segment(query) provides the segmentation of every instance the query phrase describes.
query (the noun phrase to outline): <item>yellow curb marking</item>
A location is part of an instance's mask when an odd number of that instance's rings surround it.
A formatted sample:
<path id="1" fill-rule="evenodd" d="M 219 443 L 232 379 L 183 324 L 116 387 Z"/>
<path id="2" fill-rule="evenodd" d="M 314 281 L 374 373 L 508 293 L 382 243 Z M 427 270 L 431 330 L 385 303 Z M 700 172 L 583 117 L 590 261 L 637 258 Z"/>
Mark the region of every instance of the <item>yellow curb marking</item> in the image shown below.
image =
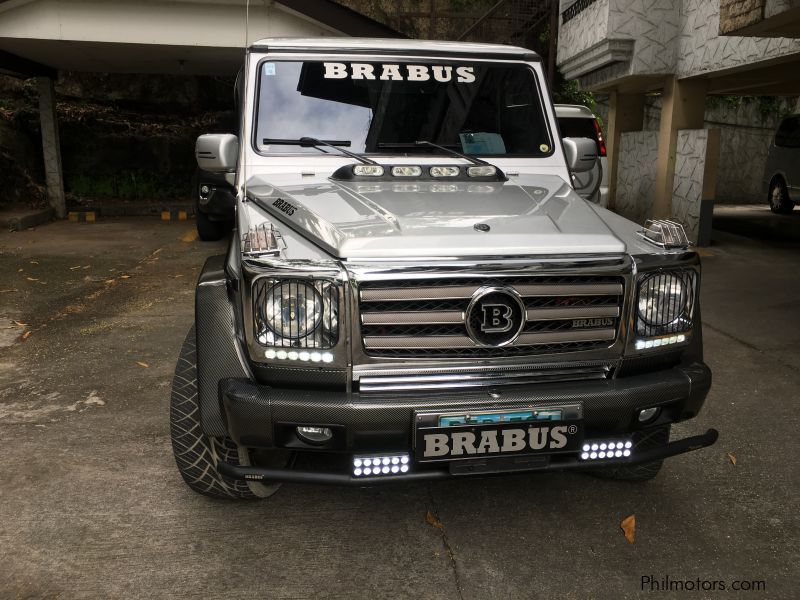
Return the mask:
<path id="1" fill-rule="evenodd" d="M 198 233 L 196 229 L 189 230 L 180 237 L 180 241 L 185 242 L 192 242 L 198 239 Z"/>

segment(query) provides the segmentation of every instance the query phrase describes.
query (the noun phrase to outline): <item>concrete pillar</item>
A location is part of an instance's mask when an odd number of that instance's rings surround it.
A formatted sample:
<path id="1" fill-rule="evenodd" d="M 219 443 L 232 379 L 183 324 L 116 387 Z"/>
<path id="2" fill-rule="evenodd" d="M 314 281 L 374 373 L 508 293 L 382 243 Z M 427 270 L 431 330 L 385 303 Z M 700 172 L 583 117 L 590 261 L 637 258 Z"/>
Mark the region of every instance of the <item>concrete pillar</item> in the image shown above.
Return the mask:
<path id="1" fill-rule="evenodd" d="M 657 162 L 656 167 L 655 196 L 653 206 L 653 218 L 671 218 L 677 140 L 678 131 L 682 129 L 702 129 L 704 125 L 706 81 L 702 79 L 680 80 L 671 76 L 666 82 L 663 90 Z"/>
<path id="2" fill-rule="evenodd" d="M 39 107 L 45 175 L 48 200 L 58 218 L 64 218 L 66 214 L 66 206 L 63 182 L 60 146 L 53 79 L 46 77 L 38 77 Z"/>
<path id="3" fill-rule="evenodd" d="M 622 94 L 614 91 L 609 94 L 609 106 L 608 121 L 606 125 L 606 142 L 609 191 L 609 203 L 608 208 L 612 210 L 615 208 L 615 199 L 619 158 L 620 137 L 623 132 L 643 130 L 645 94 Z"/>

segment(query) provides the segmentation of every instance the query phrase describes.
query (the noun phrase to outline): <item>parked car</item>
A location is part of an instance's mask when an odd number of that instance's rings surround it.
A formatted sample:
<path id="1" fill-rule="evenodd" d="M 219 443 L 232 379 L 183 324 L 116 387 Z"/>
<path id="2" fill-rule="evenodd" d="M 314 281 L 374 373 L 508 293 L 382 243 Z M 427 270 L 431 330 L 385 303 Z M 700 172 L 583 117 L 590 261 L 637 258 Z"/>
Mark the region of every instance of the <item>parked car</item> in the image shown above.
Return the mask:
<path id="1" fill-rule="evenodd" d="M 577 138 L 577 137 L 593 139 L 597 146 L 598 162 L 593 169 L 584 173 L 575 174 L 575 190 L 583 197 L 599 204 L 606 208 L 608 204 L 608 175 L 606 147 L 599 120 L 587 107 L 579 105 L 555 104 L 555 110 L 560 132 L 563 137 Z"/>
<path id="2" fill-rule="evenodd" d="M 699 300 L 700 262 L 679 225 L 662 221 L 642 227 L 581 198 L 572 187 L 571 174 L 592 170 L 598 157 L 596 139 L 560 137 L 540 58 L 528 49 L 488 44 L 322 37 L 310 39 L 264 39 L 248 48 L 242 133 L 200 135 L 195 149 L 200 168 L 214 173 L 236 172 L 236 228 L 226 255 L 207 259 L 196 286 L 195 323 L 185 338 L 173 380 L 170 429 L 177 468 L 191 489 L 217 498 L 269 497 L 282 482 L 360 485 L 525 471 L 577 469 L 638 482 L 656 476 L 665 458 L 711 445 L 718 436 L 714 430 L 670 442 L 671 424 L 697 416 L 711 385 L 711 372 L 703 361 Z"/>
<path id="3" fill-rule="evenodd" d="M 779 125 L 770 145 L 768 155 L 763 182 L 764 188 L 767 194 L 767 200 L 772 211 L 781 214 L 791 213 L 795 205 L 794 199 L 800 198 L 800 114 L 786 116 Z"/>
<path id="4" fill-rule="evenodd" d="M 198 168 L 192 180 L 192 197 L 198 235 L 201 240 L 208 241 L 219 240 L 229 233 L 233 227 L 236 199 L 236 190 L 227 180 L 228 174 L 208 172 Z"/>

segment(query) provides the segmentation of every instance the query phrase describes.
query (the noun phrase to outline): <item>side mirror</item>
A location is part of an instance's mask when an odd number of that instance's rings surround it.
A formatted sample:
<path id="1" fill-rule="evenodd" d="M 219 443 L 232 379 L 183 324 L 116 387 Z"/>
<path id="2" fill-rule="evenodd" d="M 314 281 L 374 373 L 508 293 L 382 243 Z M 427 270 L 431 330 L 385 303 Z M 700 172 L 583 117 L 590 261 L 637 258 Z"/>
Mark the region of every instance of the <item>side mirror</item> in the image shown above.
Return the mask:
<path id="1" fill-rule="evenodd" d="M 206 171 L 216 173 L 225 173 L 235 171 L 238 157 L 239 144 L 237 136 L 230 134 L 205 134 L 198 137 L 195 150 L 197 163 L 200 168 Z"/>
<path id="2" fill-rule="evenodd" d="M 568 168 L 574 173 L 590 171 L 594 166 L 598 157 L 597 146 L 596 142 L 588 138 L 575 138 L 565 137 L 563 142 Z"/>

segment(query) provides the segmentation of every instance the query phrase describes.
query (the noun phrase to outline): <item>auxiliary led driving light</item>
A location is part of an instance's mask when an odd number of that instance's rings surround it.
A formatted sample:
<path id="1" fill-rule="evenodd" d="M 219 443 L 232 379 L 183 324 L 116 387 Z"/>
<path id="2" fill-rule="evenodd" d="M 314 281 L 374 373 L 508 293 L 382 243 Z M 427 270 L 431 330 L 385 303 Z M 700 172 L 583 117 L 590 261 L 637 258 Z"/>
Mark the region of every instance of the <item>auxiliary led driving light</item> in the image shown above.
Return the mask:
<path id="1" fill-rule="evenodd" d="M 497 175 L 497 170 L 495 166 L 489 165 L 480 165 L 474 166 L 467 167 L 467 175 L 470 177 L 493 177 Z"/>
<path id="2" fill-rule="evenodd" d="M 612 458 L 626 458 L 631 456 L 633 444 L 631 440 L 597 440 L 585 442 L 582 447 L 580 457 L 583 460 L 609 459 Z"/>
<path id="3" fill-rule="evenodd" d="M 422 168 L 419 166 L 394 166 L 391 170 L 392 175 L 398 177 L 418 177 L 422 175 Z"/>
<path id="4" fill-rule="evenodd" d="M 432 177 L 457 177 L 460 173 L 460 168 L 453 166 L 435 166 L 430 168 L 429 172 Z"/>
<path id="5" fill-rule="evenodd" d="M 360 165 L 354 165 L 353 170 L 354 175 L 359 176 L 380 177 L 384 175 L 384 168 L 380 165 L 375 165 L 364 164 Z"/>
<path id="6" fill-rule="evenodd" d="M 409 472 L 410 468 L 410 459 L 408 454 L 383 454 L 379 455 L 364 455 L 354 456 L 352 466 L 354 477 L 393 475 L 405 474 Z"/>

